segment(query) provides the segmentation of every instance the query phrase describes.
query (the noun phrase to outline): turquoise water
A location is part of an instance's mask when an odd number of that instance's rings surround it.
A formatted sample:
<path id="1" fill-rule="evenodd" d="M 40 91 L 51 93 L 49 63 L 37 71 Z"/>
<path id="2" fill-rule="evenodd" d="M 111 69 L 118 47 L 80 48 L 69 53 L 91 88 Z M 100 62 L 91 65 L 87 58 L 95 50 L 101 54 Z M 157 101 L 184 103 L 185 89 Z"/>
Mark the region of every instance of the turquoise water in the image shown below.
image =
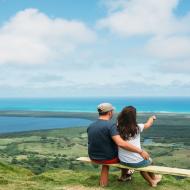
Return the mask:
<path id="1" fill-rule="evenodd" d="M 96 112 L 96 108 L 99 103 L 104 102 L 110 102 L 116 107 L 116 111 L 121 111 L 122 108 L 127 105 L 132 105 L 136 107 L 139 112 L 167 112 L 186 113 L 190 113 L 190 97 L 161 97 L 163 98 L 153 97 L 138 98 L 136 97 L 132 98 L 132 97 L 113 98 L 109 97 L 110 98 L 54 98 L 50 99 L 46 98 L 15 99 L 0 99 L 0 110 L 11 110 L 34 111 L 57 111 L 80 112 Z"/>
<path id="2" fill-rule="evenodd" d="M 190 113 L 190 98 L 172 98 L 174 97 L 166 98 L 151 98 L 153 97 L 145 98 L 133 98 L 127 97 L 129 98 L 58 98 L 50 99 L 44 98 L 38 99 L 34 98 L 28 99 L 0 99 L 0 111 L 10 110 L 19 111 L 55 111 L 78 112 L 96 112 L 96 108 L 99 103 L 104 102 L 109 102 L 113 104 L 116 108 L 117 112 L 121 111 L 122 108 L 127 105 L 132 105 L 136 107 L 139 112 L 163 112 L 186 113 Z M 80 126 L 87 126 L 91 121 L 85 119 L 63 118 L 55 118 L 25 117 L 0 117 L 0 133 L 14 132 L 35 130 L 48 129 L 60 128 Z"/>

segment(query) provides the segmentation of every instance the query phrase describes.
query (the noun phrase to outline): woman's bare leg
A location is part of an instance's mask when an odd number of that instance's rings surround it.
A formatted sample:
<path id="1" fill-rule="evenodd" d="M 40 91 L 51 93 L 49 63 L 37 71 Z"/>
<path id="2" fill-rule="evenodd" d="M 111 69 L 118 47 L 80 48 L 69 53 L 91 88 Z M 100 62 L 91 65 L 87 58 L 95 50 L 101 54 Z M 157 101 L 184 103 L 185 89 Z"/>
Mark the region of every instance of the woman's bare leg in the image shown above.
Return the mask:
<path id="1" fill-rule="evenodd" d="M 157 181 L 153 179 L 152 178 L 149 174 L 150 173 L 142 171 L 140 172 L 143 177 L 150 185 L 151 186 L 156 186 L 157 185 Z M 152 175 L 152 174 L 151 173 L 151 175 Z"/>
<path id="2" fill-rule="evenodd" d="M 162 177 L 162 175 L 157 175 L 151 172 L 148 172 L 149 176 L 158 183 L 159 182 L 161 181 Z"/>
<path id="3" fill-rule="evenodd" d="M 148 172 L 149 176 L 154 180 L 156 179 L 156 175 L 154 173 L 150 172 Z"/>

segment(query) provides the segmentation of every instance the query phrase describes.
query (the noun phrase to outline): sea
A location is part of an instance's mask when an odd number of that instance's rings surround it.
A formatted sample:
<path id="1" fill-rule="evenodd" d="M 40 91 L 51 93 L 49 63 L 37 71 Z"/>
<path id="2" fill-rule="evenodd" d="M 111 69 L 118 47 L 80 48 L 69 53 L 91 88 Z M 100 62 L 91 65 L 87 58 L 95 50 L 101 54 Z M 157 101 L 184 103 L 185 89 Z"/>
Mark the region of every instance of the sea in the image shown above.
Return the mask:
<path id="1" fill-rule="evenodd" d="M 190 97 L 95 97 L 91 98 L 82 97 L 78 98 L 0 98 L 0 111 L 15 111 L 13 112 L 22 111 L 40 111 L 63 112 L 96 112 L 97 105 L 103 102 L 108 102 L 112 104 L 116 108 L 116 112 L 120 112 L 123 107 L 131 105 L 135 107 L 138 112 L 148 112 L 171 113 L 190 113 Z M 74 118 L 55 118 L 51 117 L 47 118 L 33 117 L 10 117 L 0 116 L 0 133 L 4 133 L 26 131 L 46 129 L 73 127 L 88 126 L 91 121 L 86 119 Z"/>

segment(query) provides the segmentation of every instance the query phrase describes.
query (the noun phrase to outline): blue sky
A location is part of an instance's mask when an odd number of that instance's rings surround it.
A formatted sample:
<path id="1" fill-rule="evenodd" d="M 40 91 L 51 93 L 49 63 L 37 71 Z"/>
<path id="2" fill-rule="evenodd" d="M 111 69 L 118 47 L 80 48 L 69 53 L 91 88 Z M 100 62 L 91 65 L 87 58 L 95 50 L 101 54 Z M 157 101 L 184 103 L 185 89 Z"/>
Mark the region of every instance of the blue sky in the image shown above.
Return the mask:
<path id="1" fill-rule="evenodd" d="M 92 96 L 190 96 L 190 1 L 186 0 L 161 0 L 157 1 L 147 0 L 48 0 L 0 0 L 0 88 L 0 97 L 61 97 Z"/>
<path id="2" fill-rule="evenodd" d="M 101 2 L 96 0 L 65 0 L 26 0 L 1 0 L 1 5 L 0 9 L 1 13 L 1 22 L 3 22 L 8 19 L 16 13 L 27 8 L 36 8 L 38 9 L 42 12 L 50 16 L 51 17 L 61 17 L 67 19 L 72 19 L 81 20 L 88 23 L 89 24 L 94 24 L 98 18 L 100 18 L 106 14 L 106 10 L 101 6 Z"/>

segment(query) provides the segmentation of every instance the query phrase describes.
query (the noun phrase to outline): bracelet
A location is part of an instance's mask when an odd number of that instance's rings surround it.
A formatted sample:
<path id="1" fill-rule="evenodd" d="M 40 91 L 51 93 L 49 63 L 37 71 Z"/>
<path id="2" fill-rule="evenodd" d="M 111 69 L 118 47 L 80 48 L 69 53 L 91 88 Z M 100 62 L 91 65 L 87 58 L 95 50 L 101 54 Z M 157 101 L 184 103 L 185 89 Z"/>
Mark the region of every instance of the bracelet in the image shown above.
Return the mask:
<path id="1" fill-rule="evenodd" d="M 143 150 L 141 148 L 141 152 L 138 154 L 142 154 Z"/>

